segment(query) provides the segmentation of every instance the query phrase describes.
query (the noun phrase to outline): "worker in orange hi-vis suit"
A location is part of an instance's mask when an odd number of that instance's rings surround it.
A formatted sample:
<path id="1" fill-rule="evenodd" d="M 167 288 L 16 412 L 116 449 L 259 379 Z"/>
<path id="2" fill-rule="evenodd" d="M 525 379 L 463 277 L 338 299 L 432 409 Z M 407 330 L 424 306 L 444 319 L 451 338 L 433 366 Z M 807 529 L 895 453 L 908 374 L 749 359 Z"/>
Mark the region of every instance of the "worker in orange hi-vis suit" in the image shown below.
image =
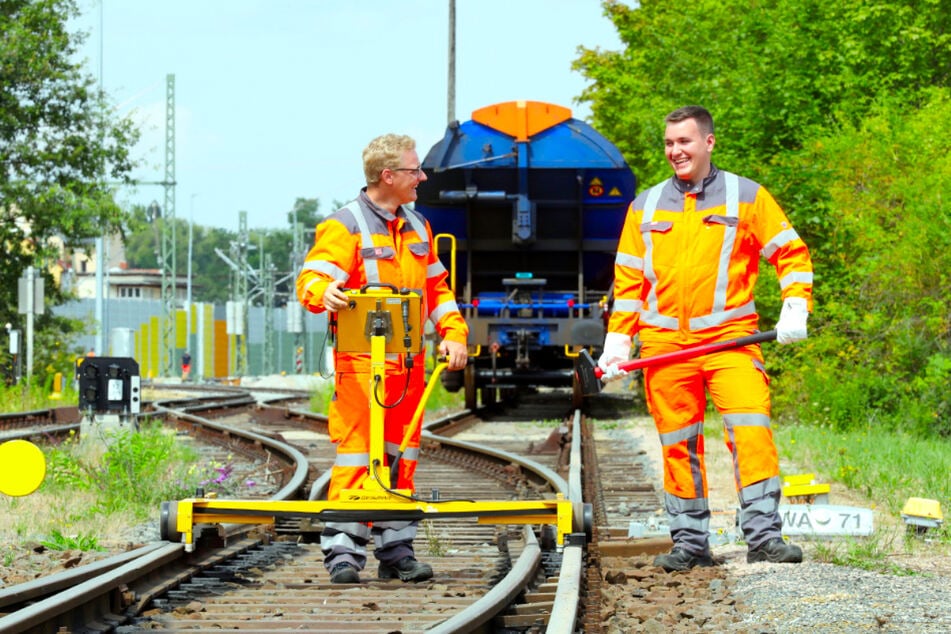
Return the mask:
<path id="1" fill-rule="evenodd" d="M 446 358 L 448 371 L 461 370 L 466 366 L 468 329 L 446 280 L 448 273 L 437 257 L 429 223 L 406 205 L 415 201 L 417 183 L 426 180 L 412 138 L 388 133 L 373 140 L 362 152 L 366 186 L 357 197 L 317 225 L 315 240 L 295 284 L 301 304 L 311 312 L 338 311 L 347 308 L 348 298 L 341 288 L 361 288 L 368 284 L 387 284 L 416 291 L 422 296 L 421 318 L 430 320 L 441 338 L 437 352 Z M 416 521 L 384 521 L 368 524 L 357 522 L 327 522 L 320 540 L 325 562 L 333 583 L 356 583 L 366 563 L 369 538 L 374 538 L 379 578 L 419 581 L 433 577 L 432 567 L 415 559 L 413 544 L 417 531 Z M 368 343 L 367 353 L 335 352 L 335 393 L 329 409 L 329 434 L 337 449 L 328 494 L 328 500 L 338 500 L 343 489 L 359 488 L 368 476 L 371 362 Z M 384 415 L 384 442 L 389 461 L 394 459 L 425 388 L 424 351 L 416 355 L 388 354 L 385 363 L 384 394 L 404 396 L 395 403 L 388 403 Z M 419 452 L 420 426 L 401 457 L 395 488 L 414 490 L 413 477 Z"/>
<path id="2" fill-rule="evenodd" d="M 776 269 L 784 302 L 777 328 L 777 341 L 786 344 L 806 338 L 814 275 L 808 249 L 770 193 L 757 183 L 717 168 L 710 160 L 715 142 L 712 116 L 701 106 L 686 106 L 666 116 L 666 157 L 673 170 L 673 177 L 639 194 L 630 207 L 619 241 L 615 265 L 614 306 L 599 363 L 606 381 L 625 374 L 618 364 L 629 359 L 633 336 L 639 336 L 642 358 L 752 334 L 759 326 L 753 295 L 761 256 Z M 723 419 L 726 445 L 732 454 L 740 508 L 740 523 L 748 548 L 747 561 L 802 562 L 802 549 L 784 541 L 778 506 L 781 491 L 778 458 L 771 431 L 769 381 L 758 344 L 644 369 L 647 403 L 659 433 L 663 450 L 665 499 L 674 549 L 655 558 L 655 564 L 669 571 L 714 565 L 709 545 L 709 510 L 704 459 L 703 423 L 707 390 Z"/>

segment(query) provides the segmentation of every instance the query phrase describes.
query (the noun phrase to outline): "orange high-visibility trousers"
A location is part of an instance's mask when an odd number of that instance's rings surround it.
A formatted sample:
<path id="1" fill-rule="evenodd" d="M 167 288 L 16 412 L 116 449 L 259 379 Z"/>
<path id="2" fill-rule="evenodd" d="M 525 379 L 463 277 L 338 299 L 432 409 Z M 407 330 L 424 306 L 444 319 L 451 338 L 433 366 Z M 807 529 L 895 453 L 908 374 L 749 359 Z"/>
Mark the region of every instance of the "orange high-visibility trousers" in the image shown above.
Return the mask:
<path id="1" fill-rule="evenodd" d="M 327 495 L 327 500 L 337 500 L 344 489 L 359 488 L 368 476 L 370 437 L 370 400 L 378 397 L 372 392 L 369 373 L 338 372 L 335 378 L 335 395 L 330 405 L 328 427 L 330 438 L 336 445 L 337 454 Z M 424 364 L 421 355 L 413 368 L 408 387 L 405 370 L 393 373 L 388 366 L 384 381 L 386 391 L 382 403 L 387 406 L 396 405 L 384 410 L 384 441 L 387 456 L 395 456 L 425 388 Z M 421 431 L 421 423 L 411 438 L 401 460 L 397 481 L 390 484 L 396 488 L 414 489 L 413 477 L 416 469 Z"/>
<path id="2" fill-rule="evenodd" d="M 747 486 L 779 475 L 778 459 L 770 427 L 770 401 L 768 383 L 759 346 L 748 346 L 670 364 L 644 369 L 647 402 L 661 439 L 664 465 L 664 488 L 667 493 L 685 499 L 707 498 L 707 490 L 702 427 L 707 402 L 705 389 L 723 418 L 725 442 L 733 457 L 736 488 L 740 492 Z M 654 347 L 645 345 L 640 356 L 646 357 L 678 349 L 668 346 Z"/>

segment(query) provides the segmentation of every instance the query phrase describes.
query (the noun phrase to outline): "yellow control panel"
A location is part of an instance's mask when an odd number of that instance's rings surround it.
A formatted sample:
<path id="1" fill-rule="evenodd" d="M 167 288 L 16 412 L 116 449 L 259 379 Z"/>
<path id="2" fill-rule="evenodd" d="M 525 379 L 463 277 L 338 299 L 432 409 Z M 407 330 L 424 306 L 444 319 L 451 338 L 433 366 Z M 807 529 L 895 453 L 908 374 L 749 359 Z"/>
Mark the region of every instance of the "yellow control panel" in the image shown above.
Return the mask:
<path id="1" fill-rule="evenodd" d="M 359 353 L 369 353 L 371 338 L 376 334 L 385 337 L 385 352 L 390 353 L 407 353 L 416 354 L 422 351 L 423 341 L 423 327 L 421 315 L 421 295 L 417 290 L 400 289 L 388 285 L 379 287 L 370 286 L 359 289 L 344 289 L 348 299 L 348 308 L 337 312 L 336 348 L 338 352 Z"/>

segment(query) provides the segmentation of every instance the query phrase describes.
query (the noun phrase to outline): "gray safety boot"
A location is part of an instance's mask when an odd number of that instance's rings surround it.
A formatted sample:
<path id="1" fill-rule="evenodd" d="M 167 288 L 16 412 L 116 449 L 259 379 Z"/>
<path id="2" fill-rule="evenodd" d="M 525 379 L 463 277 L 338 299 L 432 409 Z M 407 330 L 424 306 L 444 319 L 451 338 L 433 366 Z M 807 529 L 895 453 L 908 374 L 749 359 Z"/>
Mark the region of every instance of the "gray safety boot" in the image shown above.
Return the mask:
<path id="1" fill-rule="evenodd" d="M 330 581 L 335 584 L 352 583 L 359 583 L 360 581 L 358 570 L 353 564 L 346 562 L 342 562 L 333 566 L 330 572 Z"/>
<path id="2" fill-rule="evenodd" d="M 661 567 L 667 572 L 680 571 L 685 571 L 695 567 L 711 567 L 716 565 L 709 550 L 699 554 L 692 553 L 682 548 L 674 547 L 671 552 L 659 555 L 654 560 L 654 566 Z"/>
<path id="3" fill-rule="evenodd" d="M 405 582 L 410 581 L 423 581 L 429 579 L 433 576 L 433 571 L 430 565 L 418 561 L 413 557 L 407 556 L 395 564 L 388 565 L 381 562 L 378 569 L 378 577 L 381 579 L 391 579 L 398 578 Z"/>
<path id="4" fill-rule="evenodd" d="M 802 562 L 803 557 L 801 548 L 795 545 L 786 543 L 781 537 L 775 537 L 756 548 L 748 551 L 747 559 L 748 563 L 764 562 L 779 563 L 798 563 Z"/>

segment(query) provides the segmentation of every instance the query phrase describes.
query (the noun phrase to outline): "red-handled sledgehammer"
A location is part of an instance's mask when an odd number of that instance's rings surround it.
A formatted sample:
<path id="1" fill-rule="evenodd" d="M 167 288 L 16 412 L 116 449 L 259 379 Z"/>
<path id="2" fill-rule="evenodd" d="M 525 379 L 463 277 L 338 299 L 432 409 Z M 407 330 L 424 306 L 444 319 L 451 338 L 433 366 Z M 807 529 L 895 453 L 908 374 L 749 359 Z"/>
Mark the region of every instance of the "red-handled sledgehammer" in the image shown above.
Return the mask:
<path id="1" fill-rule="evenodd" d="M 618 368 L 628 372 L 640 368 L 659 365 L 701 356 L 721 351 L 776 339 L 776 330 L 770 330 L 730 340 L 691 347 L 685 349 L 644 358 L 633 359 L 618 364 Z M 601 376 L 605 373 L 586 350 L 582 350 L 577 364 L 576 375 L 584 395 L 591 395 L 599 393 L 602 388 Z"/>

